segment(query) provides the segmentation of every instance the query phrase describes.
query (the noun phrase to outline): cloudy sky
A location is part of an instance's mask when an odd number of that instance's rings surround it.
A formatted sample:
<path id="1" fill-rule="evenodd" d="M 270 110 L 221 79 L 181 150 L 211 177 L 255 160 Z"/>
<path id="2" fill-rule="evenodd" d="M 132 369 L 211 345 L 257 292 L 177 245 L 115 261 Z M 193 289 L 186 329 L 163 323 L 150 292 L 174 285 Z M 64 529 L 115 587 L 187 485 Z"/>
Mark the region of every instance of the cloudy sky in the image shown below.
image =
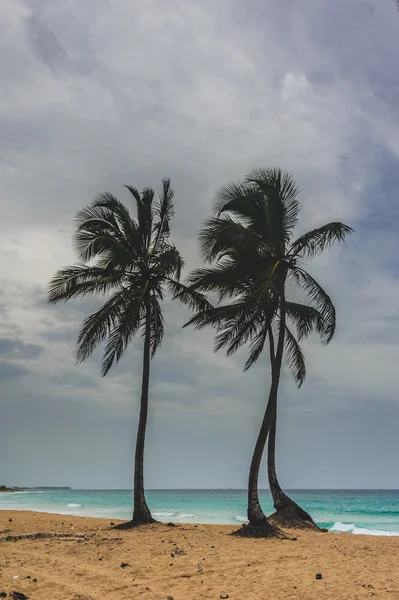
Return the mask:
<path id="1" fill-rule="evenodd" d="M 309 375 L 300 392 L 284 372 L 279 418 L 278 463 L 282 485 L 289 488 L 325 487 L 398 488 L 399 420 L 398 372 L 399 300 L 399 261 L 397 251 L 399 220 L 399 16 L 392 0 L 253 0 L 51 0 L 2 0 L 0 7 L 0 220 L 0 485 L 69 485 L 79 488 L 128 488 L 133 480 L 132 458 L 137 423 L 141 342 L 135 343 L 117 368 L 102 380 L 98 354 L 80 368 L 74 365 L 74 343 L 81 320 L 99 304 L 95 298 L 54 307 L 46 305 L 46 285 L 56 269 L 75 260 L 71 243 L 74 213 L 100 191 L 109 190 L 130 201 L 123 184 L 158 187 L 162 177 L 170 176 L 176 193 L 175 239 L 190 268 L 198 264 L 196 235 L 218 185 L 244 176 L 251 167 L 279 165 L 292 172 L 301 189 L 302 215 L 299 232 L 330 220 L 342 220 L 357 229 L 345 248 L 336 248 L 307 267 L 334 298 L 338 313 L 338 333 L 329 347 L 321 349 L 316 339 L 305 344 Z M 145 479 L 148 488 L 245 487 L 252 450 L 264 408 L 268 381 L 267 355 L 250 373 L 242 374 L 243 353 L 232 360 L 212 353 L 212 334 L 180 329 L 189 314 L 179 306 L 166 305 L 167 337 L 153 364 Z"/>

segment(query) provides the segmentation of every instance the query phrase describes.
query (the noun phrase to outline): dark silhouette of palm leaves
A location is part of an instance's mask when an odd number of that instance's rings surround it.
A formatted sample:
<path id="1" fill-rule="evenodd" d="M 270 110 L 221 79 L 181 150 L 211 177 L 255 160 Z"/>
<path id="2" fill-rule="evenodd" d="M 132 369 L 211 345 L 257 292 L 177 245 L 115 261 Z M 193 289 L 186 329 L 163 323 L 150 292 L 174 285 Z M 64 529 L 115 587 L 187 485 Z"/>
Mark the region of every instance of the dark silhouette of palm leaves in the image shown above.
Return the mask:
<path id="1" fill-rule="evenodd" d="M 101 372 L 105 376 L 113 364 L 119 361 L 131 340 L 139 331 L 144 336 L 147 310 L 150 315 L 150 344 L 153 357 L 164 336 L 164 325 L 161 304 L 167 289 L 176 297 L 190 297 L 191 307 L 197 310 L 208 306 L 201 294 L 193 292 L 189 295 L 185 286 L 179 282 L 183 260 L 177 249 L 170 240 L 170 222 L 174 214 L 173 195 L 169 179 L 164 179 L 159 200 L 154 203 L 155 191 L 147 188 L 140 192 L 131 186 L 126 186 L 134 200 L 136 216 L 112 194 L 102 193 L 91 203 L 76 214 L 76 227 L 74 242 L 80 263 L 60 269 L 52 279 L 49 286 L 48 299 L 51 303 L 63 302 L 72 298 L 96 294 L 104 295 L 107 299 L 98 310 L 84 320 L 77 341 L 76 358 L 78 363 L 85 361 L 100 344 L 105 343 Z"/>
<path id="2" fill-rule="evenodd" d="M 293 234 L 301 208 L 298 199 L 299 190 L 289 174 L 277 168 L 253 170 L 244 181 L 227 185 L 219 190 L 214 206 L 215 216 L 205 222 L 199 236 L 201 255 L 211 266 L 194 271 L 189 278 L 190 288 L 200 293 L 211 293 L 216 295 L 219 305 L 197 312 L 188 323 L 198 328 L 212 326 L 216 329 L 215 350 L 225 349 L 228 355 L 234 353 L 241 345 L 249 343 L 249 356 L 244 367 L 245 371 L 257 361 L 263 350 L 268 335 L 272 335 L 272 324 L 278 325 L 283 311 L 289 322 L 285 325 L 284 356 L 299 387 L 305 379 L 306 371 L 304 358 L 299 342 L 314 332 L 319 334 L 322 343 L 329 343 L 334 335 L 336 320 L 335 310 L 330 297 L 302 266 L 303 260 L 316 256 L 337 242 L 343 242 L 353 229 L 339 222 L 333 222 L 312 230 L 292 241 Z M 283 291 L 287 282 L 293 282 L 304 294 L 307 304 L 287 302 Z M 221 307 L 220 302 L 227 300 L 231 303 Z M 290 330 L 293 325 L 295 333 Z"/>

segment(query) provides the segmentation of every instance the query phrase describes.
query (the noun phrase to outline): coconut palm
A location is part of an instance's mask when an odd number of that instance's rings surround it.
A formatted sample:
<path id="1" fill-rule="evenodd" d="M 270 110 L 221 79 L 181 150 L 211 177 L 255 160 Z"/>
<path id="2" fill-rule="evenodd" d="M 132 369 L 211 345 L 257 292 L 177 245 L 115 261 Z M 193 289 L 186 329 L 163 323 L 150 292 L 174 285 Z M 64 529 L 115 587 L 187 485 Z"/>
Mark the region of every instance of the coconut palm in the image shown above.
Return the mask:
<path id="1" fill-rule="evenodd" d="M 148 407 L 150 364 L 164 336 L 164 322 L 161 305 L 166 291 L 184 296 L 185 288 L 179 281 L 183 260 L 179 252 L 170 239 L 170 223 L 174 213 L 173 194 L 169 179 L 164 179 L 159 202 L 154 202 L 154 189 L 146 188 L 140 192 L 132 186 L 126 186 L 135 201 L 136 217 L 132 216 L 128 208 L 110 193 L 103 193 L 77 214 L 74 240 L 80 263 L 60 269 L 49 283 L 48 301 L 52 303 L 64 302 L 74 298 L 97 294 L 107 296 L 101 308 L 84 320 L 77 341 L 76 359 L 79 364 L 85 361 L 100 344 L 106 343 L 101 366 L 103 377 L 120 360 L 131 340 L 140 333 L 143 339 L 143 360 L 140 411 L 135 454 L 133 512 L 132 521 L 122 525 L 126 528 L 154 522 L 146 502 L 144 490 L 144 452 Z M 192 293 L 186 300 L 193 307 L 198 306 Z"/>
<path id="2" fill-rule="evenodd" d="M 243 344 L 250 343 L 250 351 L 245 371 L 257 361 L 269 337 L 272 376 L 268 402 L 251 462 L 248 486 L 248 526 L 240 530 L 241 535 L 271 536 L 280 535 L 279 530 L 271 524 L 297 524 L 298 520 L 314 525 L 311 517 L 282 492 L 275 474 L 274 454 L 277 397 L 283 359 L 285 357 L 299 386 L 303 381 L 306 373 L 304 358 L 299 342 L 314 330 L 319 334 L 323 343 L 328 344 L 333 337 L 336 319 L 334 307 L 329 296 L 302 266 L 303 260 L 317 255 L 336 241 L 342 241 L 353 229 L 341 223 L 333 222 L 313 230 L 292 241 L 293 231 L 297 223 L 300 207 L 297 186 L 289 174 L 276 168 L 253 170 L 243 182 L 229 184 L 218 191 L 215 206 L 215 216 L 206 221 L 200 233 L 200 245 L 203 258 L 212 266 L 194 271 L 190 277 L 190 287 L 197 292 L 215 293 L 220 305 L 227 297 L 233 302 L 200 311 L 188 322 L 196 327 L 214 326 L 217 330 L 215 349 L 225 348 L 230 356 Z M 269 472 L 271 490 L 277 511 L 270 524 L 261 508 L 258 493 L 259 468 L 270 429 Z M 287 283 L 293 283 L 303 291 L 308 304 L 289 302 L 286 298 Z M 277 344 L 274 344 L 273 326 L 276 328 Z M 296 336 L 290 329 L 291 323 L 296 329 Z"/>

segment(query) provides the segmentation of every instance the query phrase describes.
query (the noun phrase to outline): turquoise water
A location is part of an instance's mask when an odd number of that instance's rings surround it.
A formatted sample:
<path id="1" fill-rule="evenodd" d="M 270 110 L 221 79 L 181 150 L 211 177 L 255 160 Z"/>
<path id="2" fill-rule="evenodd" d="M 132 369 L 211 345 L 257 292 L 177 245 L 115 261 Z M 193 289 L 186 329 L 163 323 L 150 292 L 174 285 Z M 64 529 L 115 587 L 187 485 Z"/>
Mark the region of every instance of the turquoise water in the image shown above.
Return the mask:
<path id="1" fill-rule="evenodd" d="M 295 490 L 290 492 L 291 497 L 310 513 L 318 524 L 334 531 L 346 531 L 356 534 L 362 533 L 372 535 L 399 535 L 399 490 Z M 155 518 L 162 521 L 202 523 L 239 524 L 246 520 L 246 490 L 149 490 L 147 494 L 147 500 Z M 61 491 L 29 491 L 6 494 L 0 494 L 0 509 L 18 509 L 77 515 L 100 517 L 111 519 L 127 519 L 131 518 L 132 502 L 132 492 L 127 490 L 65 490 Z M 261 491 L 262 506 L 268 515 L 273 509 L 269 491 Z"/>

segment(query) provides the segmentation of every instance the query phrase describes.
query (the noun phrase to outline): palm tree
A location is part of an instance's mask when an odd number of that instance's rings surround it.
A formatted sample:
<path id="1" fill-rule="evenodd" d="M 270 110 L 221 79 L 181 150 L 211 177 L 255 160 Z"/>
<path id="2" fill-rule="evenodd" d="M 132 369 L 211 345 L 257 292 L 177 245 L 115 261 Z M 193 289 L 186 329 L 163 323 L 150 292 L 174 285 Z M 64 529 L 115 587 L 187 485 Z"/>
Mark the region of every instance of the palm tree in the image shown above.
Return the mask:
<path id="1" fill-rule="evenodd" d="M 251 462 L 248 486 L 248 526 L 240 530 L 240 535 L 272 536 L 281 534 L 271 523 L 289 525 L 305 521 L 314 526 L 312 518 L 281 491 L 275 472 L 275 430 L 277 414 L 277 398 L 283 358 L 287 360 L 299 385 L 303 382 L 306 373 L 303 354 L 298 342 L 315 330 L 319 334 L 323 343 L 328 344 L 333 337 L 336 319 L 334 307 L 329 296 L 302 266 L 303 259 L 315 256 L 337 241 L 343 241 L 353 229 L 341 223 L 333 222 L 308 232 L 292 243 L 293 231 L 297 223 L 300 207 L 298 196 L 299 191 L 291 176 L 277 168 L 253 170 L 244 181 L 227 185 L 218 192 L 215 205 L 215 216 L 206 221 L 200 233 L 200 245 L 203 258 L 212 266 L 193 271 L 189 281 L 192 291 L 217 294 L 219 303 L 228 298 L 234 302 L 199 311 L 188 323 L 200 328 L 211 324 L 217 331 L 215 349 L 226 348 L 228 356 L 232 354 L 243 344 L 250 343 L 250 351 L 245 370 L 257 362 L 269 337 L 271 368 L 271 383 L 267 406 Z M 276 512 L 270 524 L 261 508 L 258 493 L 259 468 L 269 432 L 270 436 L 268 470 Z M 302 290 L 310 305 L 290 302 L 286 298 L 286 287 L 288 283 L 294 284 Z M 296 337 L 288 327 L 290 321 L 296 328 Z M 277 344 L 274 344 L 273 326 L 276 326 Z"/>
<path id="2" fill-rule="evenodd" d="M 170 240 L 170 223 L 174 214 L 173 195 L 169 179 L 164 179 L 159 201 L 154 204 L 154 189 L 146 188 L 140 192 L 132 186 L 126 186 L 135 201 L 137 217 L 133 217 L 127 207 L 111 194 L 103 193 L 77 214 L 74 240 L 80 262 L 60 269 L 52 279 L 49 286 L 48 301 L 52 303 L 64 302 L 73 298 L 96 294 L 106 295 L 106 300 L 101 308 L 84 320 L 77 341 L 76 359 L 79 364 L 85 361 L 99 345 L 105 342 L 105 349 L 102 361 L 102 376 L 106 375 L 113 365 L 120 360 L 131 340 L 140 333 L 144 341 L 140 412 L 135 455 L 134 480 L 134 507 L 132 520 L 122 526 L 126 528 L 155 522 L 146 503 L 144 488 L 144 450 L 148 408 L 150 364 L 164 336 L 164 321 L 161 306 L 166 290 L 184 297 L 185 289 L 179 281 L 183 260 L 177 249 Z M 199 295 L 192 294 L 185 300 L 194 307 L 200 308 Z"/>

